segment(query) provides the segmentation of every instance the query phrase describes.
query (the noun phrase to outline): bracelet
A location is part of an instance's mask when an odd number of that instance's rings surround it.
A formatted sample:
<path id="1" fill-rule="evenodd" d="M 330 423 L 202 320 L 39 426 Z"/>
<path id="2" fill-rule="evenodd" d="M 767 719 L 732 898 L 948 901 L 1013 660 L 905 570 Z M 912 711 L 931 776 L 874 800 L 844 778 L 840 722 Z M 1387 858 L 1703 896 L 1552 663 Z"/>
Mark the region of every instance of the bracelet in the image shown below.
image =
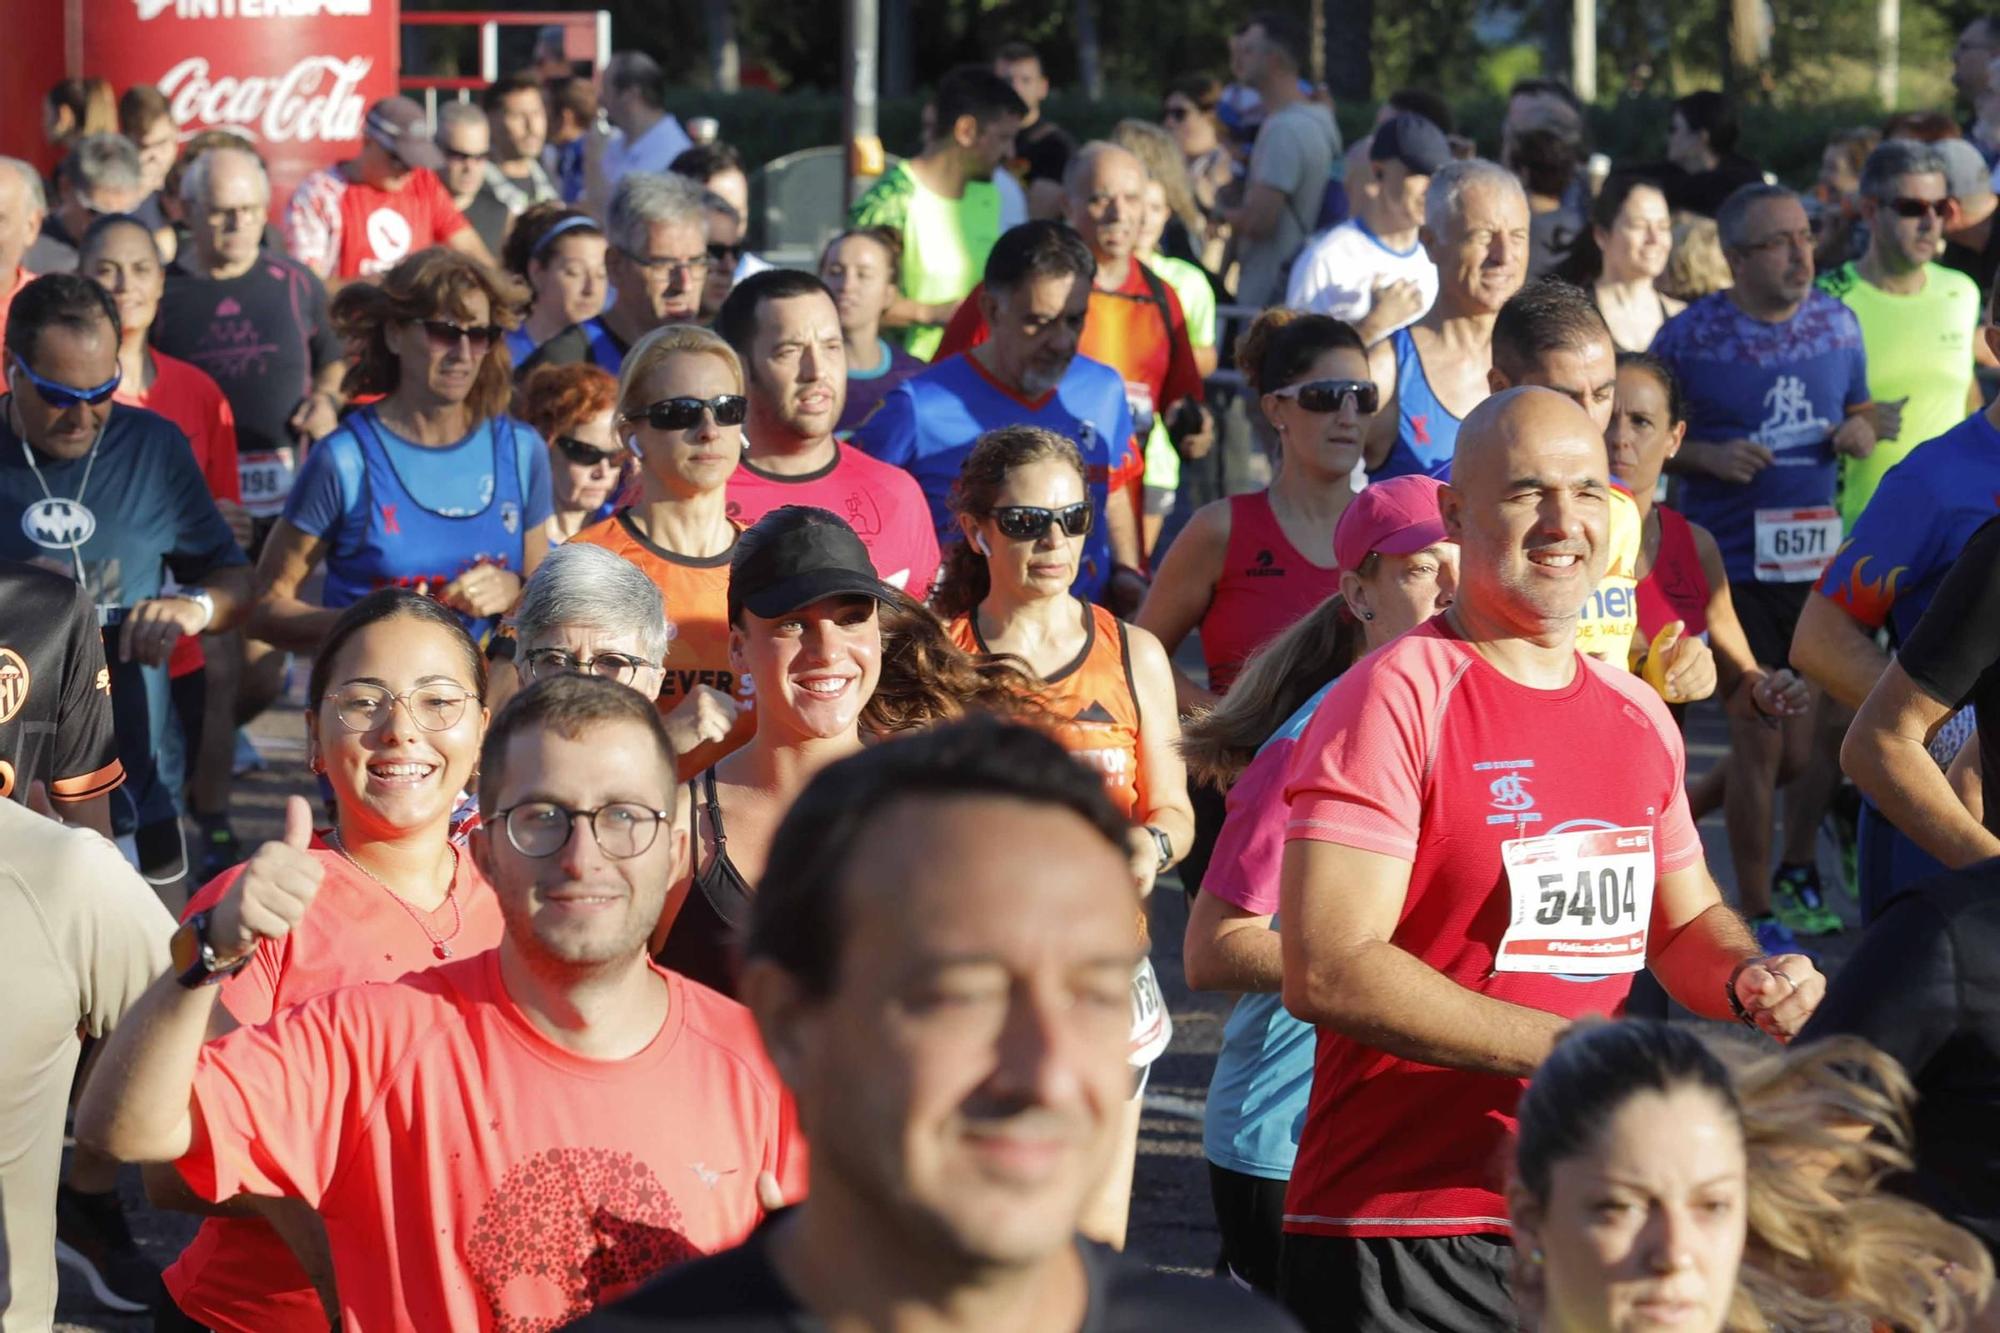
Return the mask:
<path id="1" fill-rule="evenodd" d="M 1762 962 L 1763 958 L 1751 958 L 1741 960 L 1734 966 L 1725 984 L 1725 994 L 1730 1009 L 1734 1017 L 1746 1026 L 1755 1027 L 1755 1021 L 1743 1004 L 1736 991 L 1736 983 L 1741 974 L 1749 967 Z"/>

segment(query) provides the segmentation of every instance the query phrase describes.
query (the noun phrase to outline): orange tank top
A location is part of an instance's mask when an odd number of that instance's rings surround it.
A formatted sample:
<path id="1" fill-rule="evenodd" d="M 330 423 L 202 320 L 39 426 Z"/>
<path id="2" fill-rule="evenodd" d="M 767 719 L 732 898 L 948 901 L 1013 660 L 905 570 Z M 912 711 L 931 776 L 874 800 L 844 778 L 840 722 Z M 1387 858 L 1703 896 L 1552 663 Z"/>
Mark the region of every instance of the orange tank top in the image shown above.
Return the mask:
<path id="1" fill-rule="evenodd" d="M 1141 817 L 1139 754 L 1141 716 L 1132 675 L 1126 628 L 1111 612 L 1093 604 L 1084 604 L 1086 640 L 1076 658 L 1044 679 L 1043 705 L 1062 721 L 1055 734 L 1068 750 L 1103 776 L 1109 796 L 1127 818 Z M 979 634 L 975 612 L 955 618 L 947 628 L 954 642 L 965 651 L 985 654 L 993 652 Z"/>
<path id="2" fill-rule="evenodd" d="M 580 532 L 570 541 L 600 546 L 626 559 L 645 573 L 661 591 L 672 632 L 666 657 L 664 677 L 657 705 L 663 715 L 672 711 L 698 685 L 708 685 L 734 698 L 740 707 L 737 721 L 723 741 L 707 743 L 679 757 L 678 770 L 682 782 L 703 771 L 749 740 L 755 729 L 753 682 L 737 673 L 730 660 L 727 609 L 730 551 L 706 558 L 682 556 L 654 544 L 632 523 L 629 510 L 624 510 Z"/>

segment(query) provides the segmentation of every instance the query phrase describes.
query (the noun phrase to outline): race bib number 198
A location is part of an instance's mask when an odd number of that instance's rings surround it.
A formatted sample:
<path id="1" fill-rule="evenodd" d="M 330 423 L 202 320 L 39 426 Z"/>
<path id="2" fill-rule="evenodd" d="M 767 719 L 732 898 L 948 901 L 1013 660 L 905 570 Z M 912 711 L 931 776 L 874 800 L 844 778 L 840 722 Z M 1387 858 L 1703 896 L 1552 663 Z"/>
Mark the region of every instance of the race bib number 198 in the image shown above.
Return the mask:
<path id="1" fill-rule="evenodd" d="M 1510 920 L 1494 960 L 1495 971 L 1604 975 L 1635 972 L 1645 967 L 1647 934 L 1655 883 L 1653 830 L 1643 827 L 1587 830 L 1510 840 L 1501 846 L 1510 892 Z"/>
<path id="2" fill-rule="evenodd" d="M 277 451 L 241 454 L 239 458 L 239 478 L 243 507 L 255 518 L 275 517 L 281 515 L 295 479 L 296 451 L 287 447 Z"/>

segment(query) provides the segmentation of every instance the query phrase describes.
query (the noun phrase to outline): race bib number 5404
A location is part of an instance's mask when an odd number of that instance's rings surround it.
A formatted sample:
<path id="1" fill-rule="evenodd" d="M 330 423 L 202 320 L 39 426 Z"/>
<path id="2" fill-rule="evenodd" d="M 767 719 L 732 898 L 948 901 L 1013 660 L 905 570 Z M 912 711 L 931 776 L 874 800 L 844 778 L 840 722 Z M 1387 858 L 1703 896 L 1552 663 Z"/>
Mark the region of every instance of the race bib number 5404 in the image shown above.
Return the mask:
<path id="1" fill-rule="evenodd" d="M 1648 927 L 1655 884 L 1654 832 L 1648 827 L 1585 830 L 1508 841 L 1501 846 L 1511 899 L 1509 924 L 1495 957 L 1496 971 L 1605 975 L 1638 971 L 1645 966 Z"/>

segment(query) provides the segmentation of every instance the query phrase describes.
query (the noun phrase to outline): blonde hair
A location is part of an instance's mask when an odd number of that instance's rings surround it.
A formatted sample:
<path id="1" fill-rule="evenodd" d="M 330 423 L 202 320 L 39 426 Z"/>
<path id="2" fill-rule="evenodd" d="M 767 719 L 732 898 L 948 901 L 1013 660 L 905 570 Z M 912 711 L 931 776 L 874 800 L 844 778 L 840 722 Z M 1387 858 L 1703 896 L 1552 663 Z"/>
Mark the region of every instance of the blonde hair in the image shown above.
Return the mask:
<path id="1" fill-rule="evenodd" d="M 1723 253 L 1718 227 L 1713 219 L 1693 216 L 1673 227 L 1673 245 L 1659 284 L 1662 291 L 1676 299 L 1690 301 L 1730 287 L 1733 280 Z"/>
<path id="2" fill-rule="evenodd" d="M 740 359 L 726 341 L 709 329 L 683 324 L 663 326 L 648 333 L 626 353 L 620 369 L 617 397 L 619 414 L 628 417 L 643 410 L 648 404 L 633 401 L 637 385 L 663 363 L 677 354 L 703 354 L 715 357 L 726 365 L 735 383 L 735 393 L 744 392 L 744 374 Z"/>

